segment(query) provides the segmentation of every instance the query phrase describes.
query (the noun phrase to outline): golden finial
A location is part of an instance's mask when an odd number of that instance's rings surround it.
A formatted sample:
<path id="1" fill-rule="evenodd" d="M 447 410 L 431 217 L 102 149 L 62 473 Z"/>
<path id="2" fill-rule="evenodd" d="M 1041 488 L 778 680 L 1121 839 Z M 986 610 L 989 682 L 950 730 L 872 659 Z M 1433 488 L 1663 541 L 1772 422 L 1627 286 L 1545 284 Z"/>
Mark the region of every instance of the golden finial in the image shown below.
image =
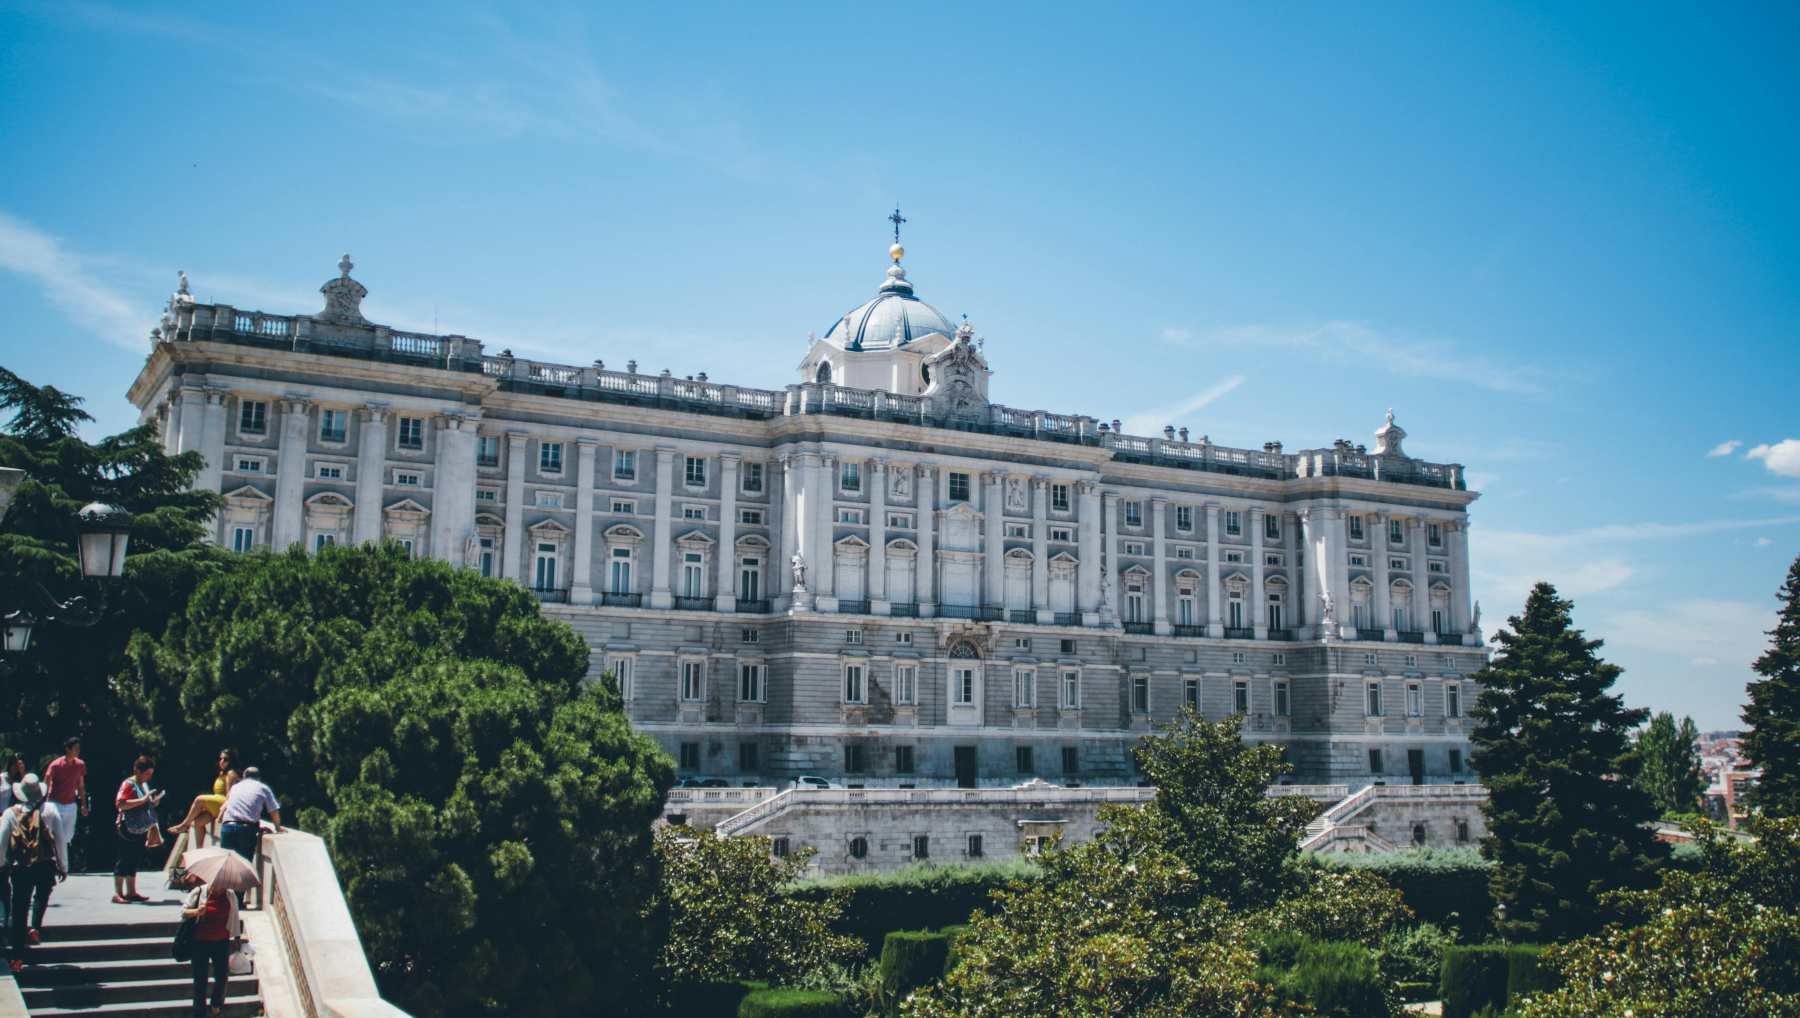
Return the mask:
<path id="1" fill-rule="evenodd" d="M 898 262 L 904 257 L 904 248 L 898 242 L 889 247 L 889 254 L 893 261 Z"/>

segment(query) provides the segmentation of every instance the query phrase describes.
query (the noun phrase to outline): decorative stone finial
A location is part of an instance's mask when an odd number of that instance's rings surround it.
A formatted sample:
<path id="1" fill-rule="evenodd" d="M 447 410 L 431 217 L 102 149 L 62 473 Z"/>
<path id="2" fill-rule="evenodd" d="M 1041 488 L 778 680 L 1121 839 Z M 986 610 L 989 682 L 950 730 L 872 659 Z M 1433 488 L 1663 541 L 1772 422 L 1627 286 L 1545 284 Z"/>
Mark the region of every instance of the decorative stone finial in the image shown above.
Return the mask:
<path id="1" fill-rule="evenodd" d="M 1407 435 L 1406 431 L 1395 423 L 1393 409 L 1387 411 L 1385 424 L 1375 432 L 1376 441 L 1375 455 L 1405 456 L 1401 443 Z"/>
<path id="2" fill-rule="evenodd" d="M 184 270 L 178 270 L 178 284 L 177 293 L 180 295 L 190 295 L 190 290 L 189 278 Z"/>
<path id="3" fill-rule="evenodd" d="M 959 342 L 968 343 L 973 337 L 974 333 L 974 329 L 965 314 L 962 321 L 957 328 L 955 339 Z"/>
<path id="4" fill-rule="evenodd" d="M 326 306 L 316 317 L 329 321 L 346 324 L 361 325 L 369 324 L 360 311 L 361 300 L 367 295 L 367 288 L 349 276 L 354 264 L 347 252 L 339 261 L 340 276 L 325 283 L 320 289 L 326 299 Z"/>
<path id="5" fill-rule="evenodd" d="M 338 265 L 342 278 L 348 279 L 351 271 L 354 267 L 350 254 L 346 252 L 342 256 Z"/>

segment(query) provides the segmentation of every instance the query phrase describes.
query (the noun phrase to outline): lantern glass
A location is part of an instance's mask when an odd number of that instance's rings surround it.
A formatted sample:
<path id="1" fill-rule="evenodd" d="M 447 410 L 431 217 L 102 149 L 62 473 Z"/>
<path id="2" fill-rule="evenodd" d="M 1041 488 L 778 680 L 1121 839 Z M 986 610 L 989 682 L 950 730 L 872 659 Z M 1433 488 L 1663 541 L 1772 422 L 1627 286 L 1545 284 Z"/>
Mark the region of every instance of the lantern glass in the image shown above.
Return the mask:
<path id="1" fill-rule="evenodd" d="M 80 510 L 79 554 L 83 576 L 88 579 L 107 579 L 122 577 L 131 521 L 130 515 L 122 510 L 102 503 L 93 503 Z"/>
<path id="2" fill-rule="evenodd" d="M 6 653 L 13 654 L 24 653 L 29 647 L 35 621 L 32 617 L 22 612 L 15 612 L 0 619 L 0 637 L 3 637 L 3 648 Z"/>

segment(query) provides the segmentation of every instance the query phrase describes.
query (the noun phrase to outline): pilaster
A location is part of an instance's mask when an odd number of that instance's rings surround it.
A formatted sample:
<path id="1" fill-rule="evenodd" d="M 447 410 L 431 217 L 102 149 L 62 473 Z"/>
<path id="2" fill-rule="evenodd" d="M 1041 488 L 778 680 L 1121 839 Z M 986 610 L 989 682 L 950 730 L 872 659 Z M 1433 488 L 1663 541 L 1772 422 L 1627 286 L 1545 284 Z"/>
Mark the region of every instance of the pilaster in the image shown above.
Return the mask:
<path id="1" fill-rule="evenodd" d="M 598 441 L 584 436 L 576 441 L 576 512 L 571 583 L 570 603 L 580 605 L 592 604 L 594 599 L 591 581 L 594 535 L 595 463 Z"/>
<path id="2" fill-rule="evenodd" d="M 1422 632 L 1426 643 L 1436 643 L 1436 637 L 1429 624 L 1429 575 L 1427 569 L 1427 538 L 1425 521 L 1421 516 L 1407 520 L 1409 540 L 1412 592 L 1412 607 L 1410 623 L 1415 631 Z"/>
<path id="3" fill-rule="evenodd" d="M 1154 573 L 1151 586 L 1153 600 L 1152 617 L 1155 633 L 1159 635 L 1170 635 L 1172 631 L 1170 620 L 1167 560 L 1166 531 L 1169 499 L 1160 495 L 1154 495 L 1150 500 L 1150 510 L 1152 521 L 1152 552 Z"/>
<path id="4" fill-rule="evenodd" d="M 1326 560 L 1323 552 L 1322 515 L 1315 507 L 1300 510 L 1299 516 L 1302 533 L 1302 547 L 1305 558 L 1304 567 L 1300 570 L 1302 585 L 1301 599 L 1307 607 L 1309 623 L 1307 638 L 1323 637 L 1324 619 L 1321 597 L 1323 585 L 1321 577 L 1322 563 Z"/>
<path id="5" fill-rule="evenodd" d="M 887 466 L 886 461 L 877 458 L 869 461 L 867 465 L 870 504 L 869 517 L 869 553 L 867 559 L 868 574 L 865 585 L 871 613 L 877 615 L 890 614 L 890 599 L 886 588 Z"/>
<path id="6" fill-rule="evenodd" d="M 989 607 L 1004 609 L 1004 496 L 1003 492 L 1004 474 L 997 471 L 986 471 L 981 476 L 983 484 L 981 505 L 984 529 L 983 582 L 983 596 L 979 602 Z"/>
<path id="7" fill-rule="evenodd" d="M 920 464 L 914 486 L 917 497 L 917 515 L 919 552 L 915 564 L 914 578 L 918 616 L 923 618 L 935 615 L 936 593 L 936 562 L 935 539 L 938 498 L 937 480 L 933 473 L 941 475 L 943 471 L 928 464 Z"/>
<path id="8" fill-rule="evenodd" d="M 1207 601 L 1208 637 L 1220 640 L 1224 635 L 1223 594 L 1221 579 L 1221 556 L 1219 536 L 1221 505 L 1210 501 L 1203 506 L 1206 520 L 1207 552 L 1206 572 L 1208 587 Z"/>
<path id="9" fill-rule="evenodd" d="M 1054 621 L 1054 612 L 1051 607 L 1048 594 L 1047 524 L 1049 477 L 1037 476 L 1031 479 L 1032 501 L 1032 603 L 1039 624 L 1048 624 Z"/>
<path id="10" fill-rule="evenodd" d="M 475 440 L 479 418 L 472 413 L 439 416 L 432 495 L 431 554 L 442 561 L 460 565 L 470 565 L 474 532 Z"/>
<path id="11" fill-rule="evenodd" d="M 1121 602 L 1124 593 L 1120 588 L 1122 577 L 1119 559 L 1120 535 L 1119 494 L 1112 490 L 1102 490 L 1102 503 L 1101 522 L 1104 529 L 1102 536 L 1104 555 L 1102 566 L 1102 586 L 1103 594 L 1100 616 L 1101 626 L 1112 626 L 1122 617 Z"/>
<path id="12" fill-rule="evenodd" d="M 388 414 L 384 404 L 368 404 L 359 410 L 358 458 L 356 464 L 356 503 L 354 513 L 354 540 L 360 544 L 379 543 L 383 538 L 383 496 L 386 468 L 386 425 Z"/>
<path id="13" fill-rule="evenodd" d="M 294 544 L 304 541 L 304 513 L 303 498 L 306 458 L 306 442 L 309 419 L 310 402 L 304 398 L 290 397 L 279 401 L 280 415 L 272 539 L 271 546 L 274 551 L 284 551 Z"/>
<path id="14" fill-rule="evenodd" d="M 835 497 L 837 461 L 835 456 L 821 453 L 817 458 L 813 477 L 809 482 L 809 491 L 816 492 L 815 507 L 818 514 L 816 536 L 816 559 L 819 569 L 812 577 L 816 604 L 819 611 L 836 612 L 838 602 L 835 592 Z"/>
<path id="15" fill-rule="evenodd" d="M 656 446 L 655 485 L 652 548 L 651 607 L 661 609 L 672 608 L 671 563 L 673 534 L 672 505 L 675 448 L 668 446 Z"/>
<path id="16" fill-rule="evenodd" d="M 1266 639 L 1270 628 L 1267 607 L 1268 600 L 1265 582 L 1264 546 L 1266 510 L 1259 506 L 1252 506 L 1246 515 L 1251 537 L 1251 574 L 1252 578 L 1251 607 L 1253 634 L 1255 639 Z"/>
<path id="17" fill-rule="evenodd" d="M 1101 598 L 1101 581 L 1100 518 L 1102 503 L 1099 485 L 1092 481 L 1083 480 L 1077 484 L 1078 504 L 1077 530 L 1079 555 L 1077 570 L 1078 582 L 1076 608 L 1081 614 L 1081 625 L 1098 626 Z"/>
<path id="18" fill-rule="evenodd" d="M 500 573 L 529 586 L 528 560 L 524 553 L 524 486 L 529 435 L 522 431 L 514 430 L 506 433 L 507 457 L 504 549 L 504 562 Z"/>
<path id="19" fill-rule="evenodd" d="M 739 592 L 737 586 L 737 559 L 736 544 L 737 506 L 741 453 L 726 450 L 720 454 L 720 513 L 716 559 L 715 608 L 721 612 L 735 612 Z"/>
<path id="20" fill-rule="evenodd" d="M 1383 641 L 1392 642 L 1397 640 L 1391 601 L 1391 578 L 1388 567 L 1390 550 L 1388 538 L 1388 513 L 1376 513 L 1371 516 L 1371 529 L 1366 532 L 1370 535 L 1374 614 L 1373 627 L 1383 630 Z"/>
<path id="21" fill-rule="evenodd" d="M 1468 521 L 1463 519 L 1447 523 L 1450 558 L 1449 564 L 1452 588 L 1452 609 L 1454 632 L 1465 635 L 1474 632 L 1469 580 L 1468 536 Z"/>

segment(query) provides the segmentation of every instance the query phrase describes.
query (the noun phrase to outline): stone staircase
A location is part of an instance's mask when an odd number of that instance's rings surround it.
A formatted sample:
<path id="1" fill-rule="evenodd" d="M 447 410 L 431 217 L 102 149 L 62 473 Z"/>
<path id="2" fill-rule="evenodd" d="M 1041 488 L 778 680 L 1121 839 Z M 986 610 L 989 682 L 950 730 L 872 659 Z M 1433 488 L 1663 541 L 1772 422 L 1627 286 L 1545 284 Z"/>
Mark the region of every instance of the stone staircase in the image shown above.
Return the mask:
<path id="1" fill-rule="evenodd" d="M 162 889 L 160 874 L 149 872 L 140 876 L 140 891 L 153 899 L 145 904 L 117 905 L 110 902 L 112 887 L 110 875 L 75 875 L 56 888 L 44 923 L 42 943 L 31 950 L 26 968 L 15 978 L 30 1016 L 94 1015 L 139 1018 L 175 1018 L 192 1014 L 192 981 L 190 964 L 172 960 L 171 943 L 179 922 L 180 893 Z M 244 1018 L 264 1014 L 255 973 L 229 980 L 224 1014 L 230 1018 Z"/>

